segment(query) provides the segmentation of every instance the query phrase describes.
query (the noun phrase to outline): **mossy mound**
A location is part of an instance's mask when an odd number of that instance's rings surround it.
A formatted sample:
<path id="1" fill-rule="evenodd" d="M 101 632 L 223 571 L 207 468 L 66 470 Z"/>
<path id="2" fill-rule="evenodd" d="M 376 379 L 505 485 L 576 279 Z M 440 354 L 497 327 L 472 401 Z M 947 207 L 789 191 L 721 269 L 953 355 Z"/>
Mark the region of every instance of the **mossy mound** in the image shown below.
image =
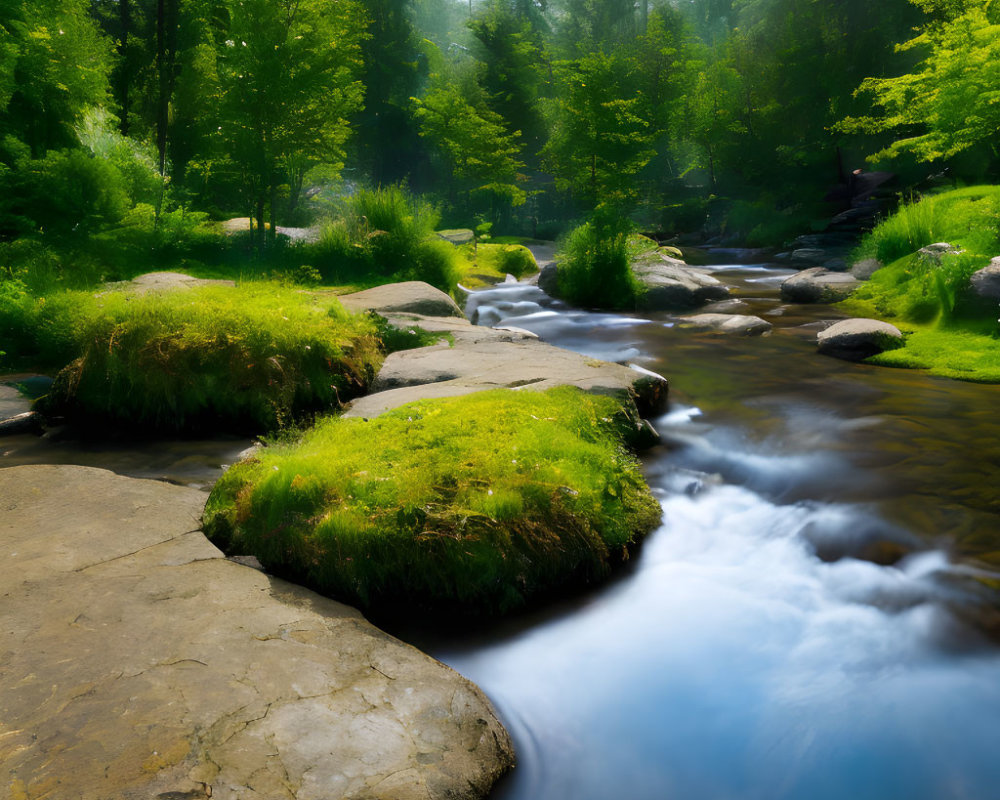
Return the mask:
<path id="1" fill-rule="evenodd" d="M 204 521 L 206 533 L 227 552 L 254 555 L 269 569 L 337 598 L 375 612 L 425 608 L 465 616 L 507 612 L 559 587 L 593 581 L 606 575 L 614 561 L 627 558 L 630 546 L 659 522 L 660 508 L 642 479 L 636 460 L 622 444 L 632 423 L 615 400 L 566 387 L 539 393 L 500 390 L 407 405 L 372 420 L 328 418 L 294 442 L 265 448 L 253 459 L 236 465 L 218 482 L 208 502 Z"/>
<path id="2" fill-rule="evenodd" d="M 364 391 L 382 362 L 380 335 L 375 320 L 348 314 L 335 298 L 316 298 L 275 284 L 263 283 L 235 287 L 205 287 L 185 291 L 139 295 L 119 291 L 95 295 L 79 292 L 65 293 L 24 307 L 36 326 L 36 350 L 73 361 L 60 372 L 50 394 L 39 402 L 39 409 L 52 416 L 168 432 L 188 432 L 220 429 L 251 432 L 272 431 L 310 413 L 332 410 Z"/>

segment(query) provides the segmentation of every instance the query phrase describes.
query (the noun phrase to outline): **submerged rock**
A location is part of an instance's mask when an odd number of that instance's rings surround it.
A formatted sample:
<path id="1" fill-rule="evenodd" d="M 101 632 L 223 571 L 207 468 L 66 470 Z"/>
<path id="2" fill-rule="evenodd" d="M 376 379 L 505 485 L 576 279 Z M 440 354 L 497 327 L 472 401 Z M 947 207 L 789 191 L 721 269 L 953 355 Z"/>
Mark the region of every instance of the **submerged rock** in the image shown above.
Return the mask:
<path id="1" fill-rule="evenodd" d="M 485 797 L 496 780 L 514 764 L 511 742 L 487 700 L 474 685 L 437 661 L 375 628 L 353 609 L 224 558 L 198 529 L 206 495 L 199 491 L 83 467 L 25 466 L 0 470 L 0 496 L 5 500 L 0 532 L 6 567 L 0 573 L 0 651 L 5 654 L 0 686 L 2 785 L 12 797 L 45 797 L 51 800 L 97 800 L 101 798 L 340 798 L 410 800 Z"/>
<path id="2" fill-rule="evenodd" d="M 848 319 L 836 323 L 816 334 L 819 353 L 853 361 L 860 361 L 882 352 L 903 346 L 903 335 L 895 326 L 879 320 L 869 319 Z"/>
<path id="3" fill-rule="evenodd" d="M 749 336 L 759 336 L 768 332 L 772 329 L 772 324 L 756 316 L 715 313 L 704 313 L 679 318 L 682 326 L 705 329 L 721 333 L 734 334 Z"/>
<path id="4" fill-rule="evenodd" d="M 781 285 L 781 296 L 785 301 L 799 303 L 833 303 L 844 299 L 850 295 L 852 291 L 860 285 L 859 281 L 849 273 L 831 271 L 821 267 L 817 267 L 805 270 L 786 279 Z"/>

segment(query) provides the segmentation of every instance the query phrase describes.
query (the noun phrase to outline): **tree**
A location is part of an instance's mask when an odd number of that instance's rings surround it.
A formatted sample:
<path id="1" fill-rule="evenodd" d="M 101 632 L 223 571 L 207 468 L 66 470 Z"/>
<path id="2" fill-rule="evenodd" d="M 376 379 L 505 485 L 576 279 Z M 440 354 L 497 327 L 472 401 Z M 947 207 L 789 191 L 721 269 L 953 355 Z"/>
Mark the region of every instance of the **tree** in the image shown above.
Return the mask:
<path id="1" fill-rule="evenodd" d="M 635 178 L 655 154 L 653 145 L 659 134 L 639 88 L 639 78 L 633 62 L 622 55 L 612 56 L 598 51 L 585 57 L 556 63 L 557 98 L 550 103 L 552 124 L 551 137 L 544 150 L 545 162 L 555 175 L 557 188 L 571 191 L 591 207 L 603 202 L 628 203 L 636 198 Z"/>
<path id="2" fill-rule="evenodd" d="M 363 91 L 357 76 L 360 66 L 359 42 L 362 35 L 362 18 L 359 7 L 345 0 L 229 0 L 229 24 L 218 57 L 220 89 L 219 137 L 223 152 L 238 170 L 250 216 L 257 221 L 259 247 L 273 240 L 277 219 L 279 186 L 287 179 L 296 190 L 301 186 L 300 178 L 309 167 L 321 164 L 340 169 L 350 128 L 348 119 L 361 105 Z M 265 236 L 265 211 L 271 231 Z"/>
<path id="3" fill-rule="evenodd" d="M 894 157 L 906 151 L 925 161 L 951 157 L 976 145 L 987 144 L 996 152 L 1000 142 L 1000 8 L 987 0 L 912 0 L 934 16 L 917 36 L 900 45 L 901 51 L 918 50 L 926 54 L 914 71 L 892 78 L 868 78 L 861 83 L 858 92 L 872 96 L 882 114 L 845 119 L 840 126 L 842 130 L 874 133 L 892 131 L 901 137 L 871 158 Z"/>
<path id="4" fill-rule="evenodd" d="M 451 186 L 467 193 L 486 193 L 513 206 L 523 205 L 527 195 L 518 185 L 523 164 L 520 160 L 519 131 L 509 132 L 502 118 L 481 102 L 477 104 L 468 99 L 468 91 L 438 75 L 423 98 L 414 98 L 415 115 L 420 127 L 420 134 L 432 143 L 452 178 Z"/>

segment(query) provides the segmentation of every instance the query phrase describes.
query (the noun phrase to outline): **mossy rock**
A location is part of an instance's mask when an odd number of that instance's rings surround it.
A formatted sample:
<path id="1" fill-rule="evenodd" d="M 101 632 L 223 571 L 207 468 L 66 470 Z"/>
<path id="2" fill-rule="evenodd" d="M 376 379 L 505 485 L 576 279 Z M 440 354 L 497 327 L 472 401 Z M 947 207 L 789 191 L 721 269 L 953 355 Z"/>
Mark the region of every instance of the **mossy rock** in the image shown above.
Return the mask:
<path id="1" fill-rule="evenodd" d="M 428 609 L 455 617 L 506 613 L 554 590 L 602 579 L 660 519 L 660 508 L 642 479 L 636 459 L 622 444 L 635 423 L 615 400 L 564 387 L 541 393 L 501 390 L 410 404 L 371 420 L 327 418 L 295 442 L 266 448 L 254 458 L 236 465 L 215 485 L 204 519 L 206 533 L 228 553 L 255 555 L 267 569 L 304 583 L 325 594 L 375 612 Z"/>

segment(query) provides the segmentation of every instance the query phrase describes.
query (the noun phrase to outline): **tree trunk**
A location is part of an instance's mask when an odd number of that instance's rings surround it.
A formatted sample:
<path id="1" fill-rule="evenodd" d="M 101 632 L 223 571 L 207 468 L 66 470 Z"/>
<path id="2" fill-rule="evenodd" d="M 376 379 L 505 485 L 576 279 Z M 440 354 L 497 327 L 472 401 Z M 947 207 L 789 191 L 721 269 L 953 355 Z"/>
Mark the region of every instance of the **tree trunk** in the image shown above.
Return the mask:
<path id="1" fill-rule="evenodd" d="M 119 14 L 121 29 L 121 36 L 117 48 L 120 62 L 119 83 L 119 102 L 121 107 L 120 130 L 123 136 L 128 136 L 129 132 L 130 83 L 131 77 L 129 69 L 128 48 L 128 40 L 131 28 L 131 11 L 130 0 L 119 0 Z"/>

